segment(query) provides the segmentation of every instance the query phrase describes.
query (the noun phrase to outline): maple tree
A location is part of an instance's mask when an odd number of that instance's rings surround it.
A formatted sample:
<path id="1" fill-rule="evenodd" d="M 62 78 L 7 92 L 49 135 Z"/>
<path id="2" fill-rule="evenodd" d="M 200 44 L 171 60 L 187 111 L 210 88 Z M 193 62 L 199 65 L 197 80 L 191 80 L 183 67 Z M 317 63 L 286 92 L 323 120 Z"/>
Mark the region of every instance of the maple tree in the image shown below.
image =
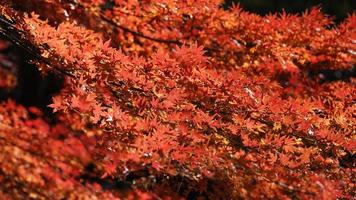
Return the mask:
<path id="1" fill-rule="evenodd" d="M 222 9 L 220 0 L 173 1 L 167 0 L 120 1 L 88 0 L 26 0 L 0 0 L 0 32 L 6 40 L 0 40 L 0 87 L 10 90 L 16 86 L 16 64 L 2 50 L 13 44 L 25 50 L 33 63 L 43 75 L 51 73 L 63 78 L 62 88 L 49 105 L 56 120 L 50 121 L 40 108 L 24 107 L 7 98 L 0 105 L 0 196 L 7 199 L 242 199 L 350 199 L 356 195 L 354 191 L 356 139 L 355 128 L 356 90 L 354 77 L 330 82 L 324 80 L 321 70 L 346 71 L 356 64 L 356 14 L 351 14 L 343 23 L 336 25 L 316 7 L 300 15 L 284 13 L 261 16 L 244 11 L 236 5 L 226 10 Z"/>

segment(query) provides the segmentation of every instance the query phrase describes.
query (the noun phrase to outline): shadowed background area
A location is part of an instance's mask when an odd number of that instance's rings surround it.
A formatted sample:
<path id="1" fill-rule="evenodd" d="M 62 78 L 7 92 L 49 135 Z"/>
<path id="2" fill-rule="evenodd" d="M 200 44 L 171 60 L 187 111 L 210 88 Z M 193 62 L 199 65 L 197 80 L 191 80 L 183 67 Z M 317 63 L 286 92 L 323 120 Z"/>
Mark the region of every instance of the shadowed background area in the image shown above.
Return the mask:
<path id="1" fill-rule="evenodd" d="M 239 3 L 243 9 L 248 11 L 257 13 L 262 15 L 270 13 L 279 12 L 284 9 L 287 13 L 299 13 L 303 12 L 307 9 L 314 6 L 320 6 L 323 12 L 331 16 L 335 17 L 334 19 L 337 23 L 341 21 L 350 13 L 354 12 L 356 7 L 356 0 L 294 0 L 290 1 L 284 0 L 226 0 L 225 8 L 230 7 L 234 2 L 235 4 Z"/>

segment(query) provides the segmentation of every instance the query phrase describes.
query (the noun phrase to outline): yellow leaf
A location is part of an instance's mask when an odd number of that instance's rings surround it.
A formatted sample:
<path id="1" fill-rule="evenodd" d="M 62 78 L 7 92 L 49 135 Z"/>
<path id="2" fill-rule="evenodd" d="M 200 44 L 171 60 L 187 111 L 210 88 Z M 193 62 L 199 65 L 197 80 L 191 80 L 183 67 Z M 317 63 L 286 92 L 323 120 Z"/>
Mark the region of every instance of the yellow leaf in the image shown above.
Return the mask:
<path id="1" fill-rule="evenodd" d="M 275 122 L 273 126 L 273 130 L 276 131 L 281 130 L 282 126 L 281 128 L 281 123 L 279 122 Z"/>

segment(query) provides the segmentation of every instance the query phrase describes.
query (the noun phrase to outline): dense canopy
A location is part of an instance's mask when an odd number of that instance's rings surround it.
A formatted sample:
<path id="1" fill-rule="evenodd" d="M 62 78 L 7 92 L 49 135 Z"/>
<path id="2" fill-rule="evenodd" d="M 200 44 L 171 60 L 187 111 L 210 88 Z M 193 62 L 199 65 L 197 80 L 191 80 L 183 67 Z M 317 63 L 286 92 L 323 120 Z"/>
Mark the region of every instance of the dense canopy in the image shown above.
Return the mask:
<path id="1" fill-rule="evenodd" d="M 356 15 L 352 14 L 338 26 L 317 8 L 312 8 L 299 15 L 283 13 L 262 16 L 244 11 L 237 4 L 224 11 L 221 0 L 130 0 L 126 1 L 92 0 L 0 0 L 0 89 L 6 91 L 14 90 L 18 79 L 16 71 L 20 63 L 10 55 L 8 49 L 14 46 L 28 54 L 28 60 L 45 76 L 53 74 L 64 82 L 48 106 L 54 111 L 50 115 L 35 107 L 23 106 L 3 94 L 0 106 L 0 197 L 4 199 L 338 199 L 350 199 L 355 196 L 356 110 L 356 80 L 353 76 L 356 62 Z M 336 78 L 332 81 L 326 76 L 335 72 Z"/>

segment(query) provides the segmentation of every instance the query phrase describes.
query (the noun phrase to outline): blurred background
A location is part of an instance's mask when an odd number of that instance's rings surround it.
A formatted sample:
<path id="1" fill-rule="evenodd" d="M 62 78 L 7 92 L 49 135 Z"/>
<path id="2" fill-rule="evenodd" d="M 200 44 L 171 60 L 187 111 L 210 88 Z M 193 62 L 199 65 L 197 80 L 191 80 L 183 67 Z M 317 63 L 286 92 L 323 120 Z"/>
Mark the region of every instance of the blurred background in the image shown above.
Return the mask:
<path id="1" fill-rule="evenodd" d="M 340 22 L 350 13 L 355 12 L 356 6 L 356 0 L 226 0 L 224 7 L 227 8 L 234 3 L 236 4 L 239 3 L 244 10 L 264 15 L 269 13 L 280 12 L 284 9 L 288 13 L 299 13 L 303 12 L 307 9 L 314 6 L 320 6 L 323 12 L 331 16 L 335 17 L 334 19 L 336 23 Z"/>

